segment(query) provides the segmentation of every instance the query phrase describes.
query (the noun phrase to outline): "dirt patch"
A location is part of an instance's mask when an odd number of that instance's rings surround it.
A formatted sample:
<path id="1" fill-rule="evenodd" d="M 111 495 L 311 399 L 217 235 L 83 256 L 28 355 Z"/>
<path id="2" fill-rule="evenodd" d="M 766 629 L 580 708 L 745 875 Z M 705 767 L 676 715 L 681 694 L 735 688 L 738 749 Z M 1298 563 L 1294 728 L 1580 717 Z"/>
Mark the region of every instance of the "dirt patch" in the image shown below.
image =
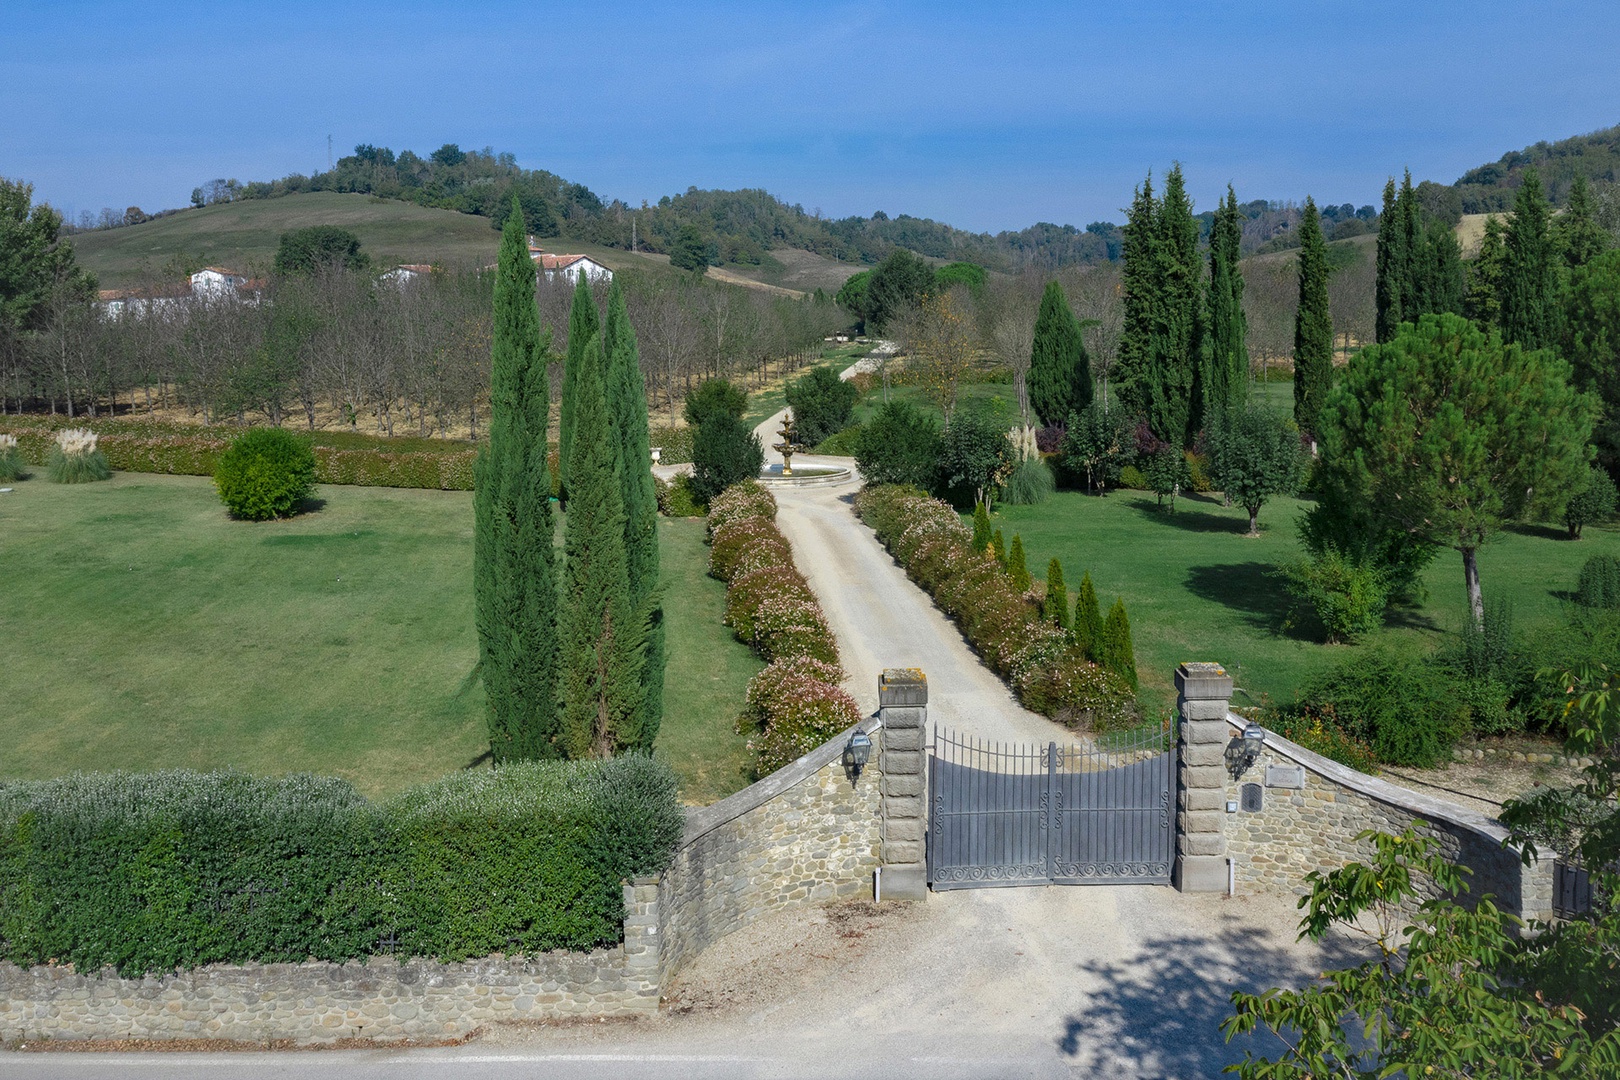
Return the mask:
<path id="1" fill-rule="evenodd" d="M 918 926 L 931 913 L 927 904 L 857 900 L 774 914 L 716 943 L 678 977 L 665 996 L 665 1015 L 676 1016 L 721 1013 L 744 1007 L 754 1010 L 815 985 L 846 979 L 911 946 Z"/>
<path id="2" fill-rule="evenodd" d="M 1499 753 L 1484 759 L 1450 763 L 1435 769 L 1384 767 L 1380 773 L 1392 782 L 1463 805 L 1495 819 L 1505 801 L 1525 794 L 1538 787 L 1572 785 L 1581 779 L 1579 768 L 1545 763 L 1517 762 Z M 1547 752 L 1550 747 L 1538 746 L 1537 751 Z"/>

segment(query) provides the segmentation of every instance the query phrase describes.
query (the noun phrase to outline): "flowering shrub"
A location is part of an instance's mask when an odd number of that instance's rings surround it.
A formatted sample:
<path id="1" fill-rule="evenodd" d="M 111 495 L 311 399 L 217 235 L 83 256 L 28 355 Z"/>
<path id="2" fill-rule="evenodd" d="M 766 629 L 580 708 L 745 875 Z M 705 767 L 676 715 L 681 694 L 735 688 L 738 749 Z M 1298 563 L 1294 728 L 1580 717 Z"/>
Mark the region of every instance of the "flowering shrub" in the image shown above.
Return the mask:
<path id="1" fill-rule="evenodd" d="M 755 642 L 755 613 L 767 598 L 779 596 L 797 596 L 814 604 L 814 597 L 802 576 L 794 568 L 777 563 L 737 575 L 732 578 L 726 597 L 725 624 L 732 627 L 739 640 L 751 645 Z M 764 553 L 765 548 L 755 549 Z"/>
<path id="2" fill-rule="evenodd" d="M 757 482 L 749 480 L 732 485 L 714 497 L 710 503 L 708 519 L 708 535 L 712 538 L 717 531 L 727 524 L 749 518 L 759 518 L 773 523 L 777 508 L 774 496 Z"/>
<path id="3" fill-rule="evenodd" d="M 1025 706 L 1073 727 L 1104 729 L 1128 724 L 1135 714 L 1132 693 L 1122 680 L 1085 659 L 1083 651 L 1059 628 L 1043 619 L 1031 595 L 1022 595 L 1005 571 L 989 556 L 972 548 L 972 534 L 951 507 L 914 489 L 892 486 L 867 486 L 855 498 L 855 509 L 914 581 L 931 595 L 940 609 L 956 621 L 986 664 L 1008 683 Z"/>
<path id="4" fill-rule="evenodd" d="M 837 646 L 820 607 L 813 596 L 782 592 L 764 597 L 753 613 L 754 648 L 764 660 L 770 661 L 795 656 L 805 656 L 835 664 L 839 661 Z"/>
<path id="5" fill-rule="evenodd" d="M 843 673 L 836 665 L 801 656 L 776 661 L 759 673 L 750 683 L 745 710 L 738 722 L 739 731 L 750 736 L 749 744 L 756 754 L 758 775 L 767 775 L 804 755 L 860 721 L 860 710 L 852 698 L 837 685 Z"/>
<path id="6" fill-rule="evenodd" d="M 1267 712 L 1263 720 L 1267 728 L 1311 751 L 1364 773 L 1376 775 L 1378 771 L 1378 759 L 1371 748 L 1345 731 L 1337 716 L 1333 705 L 1327 704 L 1320 707 L 1306 705 L 1292 709 L 1276 709 Z"/>
<path id="7" fill-rule="evenodd" d="M 779 562 L 791 565 L 791 549 L 772 522 L 763 518 L 745 518 L 734 520 L 711 531 L 711 547 L 709 563 L 709 574 L 723 582 L 731 579 L 735 562 L 746 552 L 762 546 L 770 547 L 777 555 Z"/>
<path id="8" fill-rule="evenodd" d="M 69 484 L 108 480 L 112 474 L 105 456 L 98 450 L 96 433 L 86 429 L 69 428 L 57 432 L 47 463 L 47 474 L 51 482 Z"/>

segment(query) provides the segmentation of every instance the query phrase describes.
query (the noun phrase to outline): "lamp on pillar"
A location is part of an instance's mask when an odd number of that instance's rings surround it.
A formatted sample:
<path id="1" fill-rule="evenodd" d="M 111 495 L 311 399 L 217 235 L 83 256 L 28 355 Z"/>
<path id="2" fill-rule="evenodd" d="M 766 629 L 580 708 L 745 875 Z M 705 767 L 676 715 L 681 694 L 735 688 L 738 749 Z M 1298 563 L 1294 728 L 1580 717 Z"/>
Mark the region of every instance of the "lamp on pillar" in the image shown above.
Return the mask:
<path id="1" fill-rule="evenodd" d="M 1228 769 L 1233 779 L 1239 779 L 1258 759 L 1263 747 L 1266 734 L 1265 730 L 1260 724 L 1248 723 L 1240 735 L 1231 739 L 1226 748 L 1225 757 Z"/>
<path id="2" fill-rule="evenodd" d="M 869 735 L 857 729 L 851 735 L 843 751 L 843 764 L 852 782 L 858 781 L 861 772 L 869 762 L 872 748 L 872 741 Z"/>

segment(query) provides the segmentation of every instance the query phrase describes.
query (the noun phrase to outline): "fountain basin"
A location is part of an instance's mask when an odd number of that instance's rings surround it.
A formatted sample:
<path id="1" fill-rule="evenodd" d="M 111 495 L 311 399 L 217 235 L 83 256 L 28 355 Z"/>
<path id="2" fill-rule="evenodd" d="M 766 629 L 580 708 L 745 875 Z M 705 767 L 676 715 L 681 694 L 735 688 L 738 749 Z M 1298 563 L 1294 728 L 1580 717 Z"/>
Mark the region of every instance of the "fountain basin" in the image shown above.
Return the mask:
<path id="1" fill-rule="evenodd" d="M 835 484 L 853 480 L 853 473 L 849 468 L 840 466 L 816 465 L 805 465 L 795 466 L 790 475 L 784 475 L 781 464 L 773 464 L 762 470 L 759 479 L 767 484 L 801 486 L 821 484 Z"/>

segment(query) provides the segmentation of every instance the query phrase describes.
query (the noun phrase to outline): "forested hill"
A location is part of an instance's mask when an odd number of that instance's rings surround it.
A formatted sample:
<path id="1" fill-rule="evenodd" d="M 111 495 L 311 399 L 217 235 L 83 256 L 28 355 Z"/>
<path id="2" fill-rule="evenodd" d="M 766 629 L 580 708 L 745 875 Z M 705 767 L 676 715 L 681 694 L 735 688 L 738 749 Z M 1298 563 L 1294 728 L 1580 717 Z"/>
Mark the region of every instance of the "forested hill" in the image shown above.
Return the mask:
<path id="1" fill-rule="evenodd" d="M 845 262 L 872 264 L 899 246 L 940 260 L 965 260 L 1008 271 L 1031 266 L 1047 268 L 1098 261 L 1118 255 L 1118 226 L 1098 222 L 1086 230 L 1044 223 L 1017 232 L 971 233 L 928 219 L 879 212 L 870 217 L 821 218 L 758 189 L 726 191 L 693 189 L 642 207 L 602 199 L 590 189 L 549 172 L 520 168 L 511 154 L 465 150 L 448 143 L 426 157 L 363 144 L 328 171 L 309 176 L 295 174 L 270 182 L 213 181 L 193 193 L 194 204 L 277 197 L 298 192 L 327 191 L 362 193 L 488 217 L 496 230 L 503 224 L 515 193 L 534 235 L 576 240 L 629 250 L 633 241 L 644 251 L 670 252 L 684 225 L 695 226 L 715 263 L 754 266 L 769 261 L 772 248 L 796 248 Z"/>
<path id="2" fill-rule="evenodd" d="M 1461 213 L 1494 213 L 1510 210 L 1524 170 L 1532 166 L 1536 168 L 1552 202 L 1561 206 L 1575 177 L 1582 174 L 1590 181 L 1620 183 L 1620 125 L 1586 134 L 1552 142 L 1542 141 L 1521 150 L 1508 152 L 1496 161 L 1467 171 L 1452 187 L 1459 198 Z"/>

